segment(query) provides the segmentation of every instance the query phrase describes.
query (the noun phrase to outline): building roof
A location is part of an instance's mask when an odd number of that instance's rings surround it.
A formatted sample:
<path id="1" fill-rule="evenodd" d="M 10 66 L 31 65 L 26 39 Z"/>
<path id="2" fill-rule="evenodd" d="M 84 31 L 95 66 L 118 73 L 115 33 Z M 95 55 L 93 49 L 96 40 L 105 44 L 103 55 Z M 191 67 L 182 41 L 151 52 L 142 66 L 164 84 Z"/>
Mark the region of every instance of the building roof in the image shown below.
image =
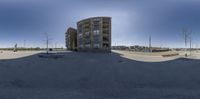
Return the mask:
<path id="1" fill-rule="evenodd" d="M 81 22 L 92 19 L 99 18 L 110 18 L 111 20 L 111 17 L 105 16 L 101 16 L 97 17 L 92 17 L 84 19 L 81 20 L 76 23 L 79 24 Z"/>

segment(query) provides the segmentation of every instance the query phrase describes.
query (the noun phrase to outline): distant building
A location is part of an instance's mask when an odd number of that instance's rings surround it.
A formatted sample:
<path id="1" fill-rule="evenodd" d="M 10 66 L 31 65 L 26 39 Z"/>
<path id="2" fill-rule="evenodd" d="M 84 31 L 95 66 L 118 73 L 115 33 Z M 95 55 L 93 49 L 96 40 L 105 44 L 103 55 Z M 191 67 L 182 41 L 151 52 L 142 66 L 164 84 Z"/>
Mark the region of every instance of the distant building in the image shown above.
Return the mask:
<path id="1" fill-rule="evenodd" d="M 77 23 L 77 45 L 78 51 L 106 51 L 110 52 L 111 50 L 111 17 L 92 17 L 94 18 L 90 18 L 82 20 L 78 22 Z"/>
<path id="2" fill-rule="evenodd" d="M 125 46 L 112 46 L 112 50 L 129 50 L 129 47 Z"/>
<path id="3" fill-rule="evenodd" d="M 65 33 L 66 37 L 65 36 L 66 40 L 66 46 L 68 50 L 72 50 L 73 51 L 77 50 L 77 30 L 73 28 L 69 27 L 71 28 L 68 28 L 67 32 Z"/>

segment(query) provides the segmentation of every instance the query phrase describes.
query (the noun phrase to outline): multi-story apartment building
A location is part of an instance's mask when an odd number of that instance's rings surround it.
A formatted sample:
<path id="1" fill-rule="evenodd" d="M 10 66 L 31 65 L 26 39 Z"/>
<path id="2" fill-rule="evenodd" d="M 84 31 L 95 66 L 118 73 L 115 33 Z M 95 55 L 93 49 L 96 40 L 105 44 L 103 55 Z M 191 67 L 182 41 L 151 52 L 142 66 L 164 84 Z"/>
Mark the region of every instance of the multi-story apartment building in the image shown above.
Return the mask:
<path id="1" fill-rule="evenodd" d="M 110 52 L 111 50 L 111 17 L 92 17 L 94 18 L 90 18 L 82 20 L 78 22 L 77 23 L 77 45 L 78 51 L 106 51 Z"/>
<path id="2" fill-rule="evenodd" d="M 66 46 L 68 50 L 72 50 L 73 51 L 77 50 L 77 30 L 73 28 L 69 27 L 71 28 L 68 28 L 67 32 L 65 34 L 66 38 L 65 36 L 66 40 L 65 39 L 66 42 Z"/>

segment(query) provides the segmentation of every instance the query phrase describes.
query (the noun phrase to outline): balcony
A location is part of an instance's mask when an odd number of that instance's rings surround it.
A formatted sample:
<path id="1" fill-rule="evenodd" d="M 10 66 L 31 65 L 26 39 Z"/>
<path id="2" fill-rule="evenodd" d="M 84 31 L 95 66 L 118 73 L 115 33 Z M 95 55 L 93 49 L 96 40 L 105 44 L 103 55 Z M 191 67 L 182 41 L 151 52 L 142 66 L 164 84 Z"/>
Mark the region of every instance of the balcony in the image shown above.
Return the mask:
<path id="1" fill-rule="evenodd" d="M 107 48 L 105 49 L 109 48 L 109 44 L 107 44 L 103 43 L 103 48 Z"/>
<path id="2" fill-rule="evenodd" d="M 84 26 L 90 26 L 90 24 L 84 24 Z"/>
<path id="3" fill-rule="evenodd" d="M 103 44 L 109 44 L 109 41 L 103 41 Z"/>
<path id="4" fill-rule="evenodd" d="M 111 32 L 108 30 L 103 30 L 103 34 L 109 34 Z"/>
<path id="5" fill-rule="evenodd" d="M 110 21 L 110 18 L 104 18 L 103 21 L 108 22 Z"/>
<path id="6" fill-rule="evenodd" d="M 84 32 L 88 32 L 92 30 L 91 29 L 90 27 L 86 27 L 85 29 L 84 27 Z"/>
<path id="7" fill-rule="evenodd" d="M 103 22 L 103 25 L 110 25 L 110 23 L 108 22 Z"/>
<path id="8" fill-rule="evenodd" d="M 98 43 L 96 43 L 92 46 L 95 48 L 99 48 L 100 46 L 100 44 Z"/>
<path id="9" fill-rule="evenodd" d="M 96 39 L 94 39 L 93 42 L 96 43 L 100 43 L 100 39 L 98 38 Z"/>
<path id="10" fill-rule="evenodd" d="M 103 37 L 109 37 L 110 36 L 109 33 L 103 33 Z"/>

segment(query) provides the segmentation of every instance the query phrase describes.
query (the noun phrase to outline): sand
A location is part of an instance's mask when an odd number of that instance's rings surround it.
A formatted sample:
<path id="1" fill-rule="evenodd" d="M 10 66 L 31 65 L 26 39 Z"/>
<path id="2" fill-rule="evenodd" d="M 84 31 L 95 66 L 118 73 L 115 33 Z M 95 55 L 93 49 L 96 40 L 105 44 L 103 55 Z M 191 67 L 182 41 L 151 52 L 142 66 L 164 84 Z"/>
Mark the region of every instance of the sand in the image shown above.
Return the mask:
<path id="1" fill-rule="evenodd" d="M 29 56 L 43 52 L 45 51 L 20 51 L 16 52 L 10 51 L 0 51 L 0 59 L 15 59 Z"/>
<path id="2" fill-rule="evenodd" d="M 180 58 L 196 59 L 200 59 L 200 51 L 192 51 L 191 54 L 188 50 L 188 53 L 187 51 L 188 57 L 186 57 L 184 56 L 185 52 L 183 51 L 176 51 L 160 52 L 151 52 L 153 53 L 145 52 L 139 52 L 125 51 L 113 50 L 113 52 L 118 53 L 119 53 L 121 57 L 127 58 L 132 60 L 144 62 L 161 62 L 173 60 Z M 178 53 L 179 55 L 167 57 L 163 57 L 162 55 L 174 54 Z"/>
<path id="3" fill-rule="evenodd" d="M 166 57 L 161 56 L 165 54 L 176 53 L 174 52 L 162 52 L 156 53 L 142 52 L 138 52 L 124 51 L 118 51 L 117 50 L 113 51 L 113 52 L 121 54 L 121 57 L 127 58 L 133 60 L 145 62 L 159 62 L 172 60 L 182 57 L 179 55 L 180 56 Z"/>

